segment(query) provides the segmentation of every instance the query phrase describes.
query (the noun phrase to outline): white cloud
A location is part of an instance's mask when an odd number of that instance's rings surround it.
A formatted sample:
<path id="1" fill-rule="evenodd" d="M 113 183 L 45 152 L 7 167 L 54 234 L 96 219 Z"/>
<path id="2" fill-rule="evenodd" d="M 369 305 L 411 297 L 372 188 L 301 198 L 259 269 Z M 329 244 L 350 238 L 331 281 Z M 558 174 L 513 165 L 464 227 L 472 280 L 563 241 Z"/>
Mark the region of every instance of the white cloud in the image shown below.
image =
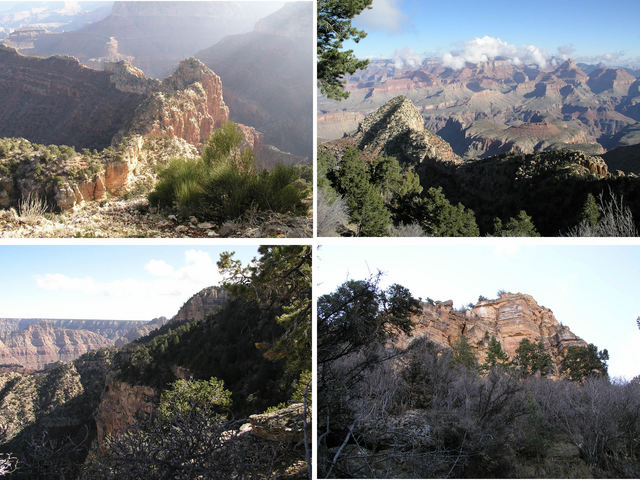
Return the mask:
<path id="1" fill-rule="evenodd" d="M 77 1 L 65 1 L 63 8 L 56 11 L 56 13 L 67 15 L 75 15 L 82 12 L 82 8 Z"/>
<path id="2" fill-rule="evenodd" d="M 145 269 L 151 274 L 155 276 L 166 276 L 170 275 L 174 272 L 174 268 L 163 260 L 152 259 L 145 265 Z"/>
<path id="3" fill-rule="evenodd" d="M 206 287 L 220 284 L 221 278 L 216 265 L 209 254 L 201 250 L 191 249 L 185 252 L 184 263 L 177 268 L 160 259 L 152 259 L 144 266 L 144 270 L 149 274 L 149 278 L 125 278 L 109 281 L 102 281 L 94 276 L 73 277 L 60 273 L 50 273 L 35 275 L 36 286 L 44 291 L 67 293 L 72 295 L 76 315 L 68 318 L 77 318 L 79 311 L 94 312 L 81 315 L 87 318 L 117 318 L 121 317 L 147 319 L 162 315 L 169 317 L 175 314 L 180 305 L 192 295 Z"/>
<path id="4" fill-rule="evenodd" d="M 407 46 L 396 49 L 393 55 L 393 59 L 394 65 L 396 69 L 407 68 L 415 68 L 419 67 L 422 63 L 425 57 L 424 55 L 419 54 L 409 47 Z"/>
<path id="5" fill-rule="evenodd" d="M 510 61 L 515 65 L 527 64 L 525 65 L 536 64 L 543 69 L 547 64 L 549 57 L 545 50 L 532 45 L 517 47 L 506 42 L 498 38 L 487 36 L 464 42 L 462 50 L 447 52 L 442 56 L 442 61 L 444 65 L 454 69 L 462 69 L 467 62 L 476 64 L 499 58 L 503 58 Z"/>
<path id="6" fill-rule="evenodd" d="M 409 19 L 401 10 L 398 5 L 400 0 L 374 0 L 371 9 L 366 9 L 356 17 L 356 22 L 366 30 L 380 30 L 389 33 L 398 33 L 406 29 Z"/>

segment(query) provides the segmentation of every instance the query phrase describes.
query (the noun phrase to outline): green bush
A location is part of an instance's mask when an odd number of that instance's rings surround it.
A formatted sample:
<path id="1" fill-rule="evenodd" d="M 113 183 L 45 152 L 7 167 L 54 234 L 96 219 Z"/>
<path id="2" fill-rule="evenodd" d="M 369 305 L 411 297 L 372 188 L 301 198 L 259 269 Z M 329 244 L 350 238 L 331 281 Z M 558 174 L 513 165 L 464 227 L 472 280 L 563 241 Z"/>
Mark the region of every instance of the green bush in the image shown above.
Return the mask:
<path id="1" fill-rule="evenodd" d="M 204 149 L 201 159 L 171 159 L 163 170 L 159 174 L 159 180 L 154 191 L 149 196 L 150 201 L 166 207 L 176 206 L 182 214 L 200 216 L 213 219 L 220 222 L 239 217 L 251 208 L 259 211 L 290 212 L 299 214 L 305 211 L 302 201 L 307 193 L 306 183 L 301 177 L 303 171 L 297 168 L 279 165 L 272 171 L 257 171 L 254 161 L 253 153 L 247 149 L 240 150 L 242 134 L 233 123 L 227 123 L 213 133 Z"/>

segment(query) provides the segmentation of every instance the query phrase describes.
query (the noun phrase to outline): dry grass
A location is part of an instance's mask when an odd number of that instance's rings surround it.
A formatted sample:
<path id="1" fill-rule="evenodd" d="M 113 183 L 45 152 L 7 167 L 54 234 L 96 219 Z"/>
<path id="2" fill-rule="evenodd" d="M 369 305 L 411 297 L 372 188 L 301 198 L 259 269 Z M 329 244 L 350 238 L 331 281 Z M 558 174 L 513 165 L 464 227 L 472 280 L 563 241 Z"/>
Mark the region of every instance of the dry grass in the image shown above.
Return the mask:
<path id="1" fill-rule="evenodd" d="M 47 203 L 38 195 L 36 193 L 30 192 L 27 196 L 22 198 L 18 205 L 18 217 L 22 222 L 30 224 L 38 223 L 43 217 L 47 210 Z"/>

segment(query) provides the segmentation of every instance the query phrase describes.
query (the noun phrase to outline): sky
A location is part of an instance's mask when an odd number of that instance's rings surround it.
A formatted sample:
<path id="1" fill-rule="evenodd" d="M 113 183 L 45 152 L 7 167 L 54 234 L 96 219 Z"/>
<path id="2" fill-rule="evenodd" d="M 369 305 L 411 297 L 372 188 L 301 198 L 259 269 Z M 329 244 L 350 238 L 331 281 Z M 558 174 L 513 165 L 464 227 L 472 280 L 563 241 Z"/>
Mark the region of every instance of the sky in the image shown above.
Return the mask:
<path id="1" fill-rule="evenodd" d="M 609 349 L 609 376 L 630 379 L 640 374 L 640 331 L 635 323 L 640 314 L 640 246 L 584 246 L 520 245 L 508 240 L 496 239 L 492 243 L 447 245 L 443 244 L 419 245 L 408 244 L 353 246 L 322 245 L 318 250 L 314 273 L 316 295 L 328 294 L 348 279 L 363 279 L 379 270 L 383 272 L 383 286 L 398 283 L 410 289 L 414 296 L 442 301 L 453 300 L 455 307 L 476 303 L 480 295 L 495 299 L 499 290 L 529 294 L 541 305 L 552 310 L 557 320 L 567 326 L 577 335 L 601 349 Z"/>
<path id="2" fill-rule="evenodd" d="M 192 246 L 50 246 L 36 245 L 22 246 L 0 245 L 0 318 L 38 318 L 148 320 L 162 316 L 171 318 L 191 296 L 206 287 L 219 284 L 221 280 L 216 264 L 222 251 L 232 251 L 245 264 L 258 255 L 256 247 L 232 246 L 213 247 L 196 245 Z"/>
<path id="3" fill-rule="evenodd" d="M 426 56 L 450 59 L 451 66 L 455 68 L 465 58 L 477 58 L 479 54 L 494 55 L 498 54 L 530 63 L 541 63 L 540 58 L 555 56 L 593 63 L 601 62 L 620 65 L 640 65 L 640 29 L 637 24 L 640 17 L 640 2 L 636 0 L 539 0 L 532 2 L 505 0 L 374 0 L 372 9 L 365 11 L 354 19 L 354 26 L 365 29 L 369 35 L 358 44 L 347 42 L 344 47 L 353 48 L 358 57 L 375 58 L 395 58 L 397 62 L 414 62 Z"/>

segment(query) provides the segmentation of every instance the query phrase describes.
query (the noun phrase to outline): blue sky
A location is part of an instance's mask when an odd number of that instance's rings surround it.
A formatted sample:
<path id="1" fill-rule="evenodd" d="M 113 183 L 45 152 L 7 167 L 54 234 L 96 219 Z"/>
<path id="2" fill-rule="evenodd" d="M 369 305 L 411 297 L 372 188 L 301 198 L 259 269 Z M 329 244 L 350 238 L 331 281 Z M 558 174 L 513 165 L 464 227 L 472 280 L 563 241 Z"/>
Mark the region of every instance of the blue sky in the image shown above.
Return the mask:
<path id="1" fill-rule="evenodd" d="M 476 1 L 471 0 L 374 0 L 372 9 L 355 18 L 354 25 L 367 31 L 369 35 L 357 45 L 350 42 L 347 46 L 355 49 L 358 56 L 391 58 L 396 53 L 411 50 L 419 56 L 441 56 L 448 52 L 464 50 L 464 43 L 487 36 L 494 39 L 499 39 L 513 47 L 534 46 L 549 55 L 561 55 L 594 62 L 601 60 L 611 63 L 640 63 L 640 29 L 637 24 L 640 17 L 640 3 L 636 0 L 539 0 L 535 2 L 524 2 L 509 0 Z"/>
<path id="2" fill-rule="evenodd" d="M 236 251 L 236 257 L 246 263 L 257 256 L 257 247 L 165 246 L 18 246 L 0 245 L 0 318 L 66 318 L 148 320 L 161 316 L 172 317 L 187 299 L 205 287 L 218 284 L 220 279 L 216 264 L 221 251 Z"/>
<path id="3" fill-rule="evenodd" d="M 436 245 L 346 246 L 324 245 L 319 248 L 314 276 L 317 294 L 321 295 L 332 291 L 347 279 L 361 279 L 380 270 L 384 273 L 383 284 L 399 283 L 410 289 L 414 296 L 439 300 L 453 300 L 456 307 L 476 302 L 480 295 L 495 299 L 498 290 L 525 293 L 533 296 L 539 304 L 551 309 L 557 319 L 586 341 L 595 344 L 601 349 L 607 348 L 610 354 L 609 375 L 630 378 L 640 374 L 640 334 L 635 321 L 640 314 L 640 246 L 549 246 L 517 245 L 512 242 L 495 240 L 492 244 L 474 245 Z"/>

